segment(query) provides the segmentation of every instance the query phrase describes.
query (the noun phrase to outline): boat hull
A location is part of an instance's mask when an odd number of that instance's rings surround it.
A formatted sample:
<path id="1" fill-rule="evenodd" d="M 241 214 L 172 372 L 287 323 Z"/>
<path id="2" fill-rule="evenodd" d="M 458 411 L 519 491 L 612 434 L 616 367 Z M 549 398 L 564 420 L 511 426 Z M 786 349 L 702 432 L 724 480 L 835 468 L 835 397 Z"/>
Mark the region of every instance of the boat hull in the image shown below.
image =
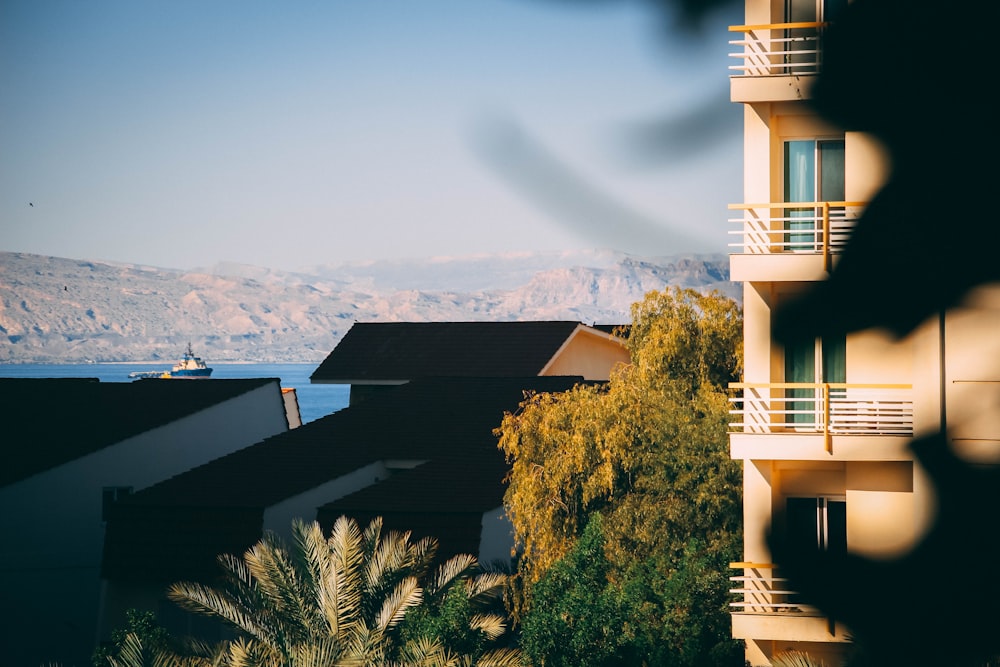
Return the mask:
<path id="1" fill-rule="evenodd" d="M 169 373 L 170 377 L 209 377 L 212 372 L 212 368 L 204 368 L 200 369 L 190 369 L 174 370 Z"/>

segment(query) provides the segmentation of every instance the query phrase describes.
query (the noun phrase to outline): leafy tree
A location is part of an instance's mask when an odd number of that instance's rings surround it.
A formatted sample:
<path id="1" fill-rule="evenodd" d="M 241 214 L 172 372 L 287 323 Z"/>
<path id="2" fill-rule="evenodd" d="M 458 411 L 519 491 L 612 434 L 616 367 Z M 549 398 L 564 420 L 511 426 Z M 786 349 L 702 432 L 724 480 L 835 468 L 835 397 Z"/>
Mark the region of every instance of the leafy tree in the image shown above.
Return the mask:
<path id="1" fill-rule="evenodd" d="M 496 434 L 511 466 L 505 500 L 520 550 L 518 569 L 521 589 L 515 600 L 515 610 L 527 630 L 532 613 L 546 577 L 558 577 L 560 570 L 552 570 L 577 547 L 593 550 L 595 542 L 577 543 L 596 514 L 602 515 L 601 546 L 607 569 L 591 573 L 610 586 L 601 605 L 589 605 L 607 615 L 614 598 L 635 628 L 630 647 L 641 661 L 666 650 L 660 664 L 708 664 L 711 651 L 729 652 L 726 567 L 740 550 L 740 467 L 728 457 L 728 383 L 740 377 L 742 325 L 738 304 L 724 296 L 677 289 L 652 293 L 632 308 L 633 322 L 625 333 L 633 362 L 616 370 L 606 385 L 584 384 L 564 393 L 528 395 L 516 414 L 507 414 Z M 607 622 L 594 612 L 596 624 Z M 552 665 L 553 653 L 543 663 Z"/>
<path id="2" fill-rule="evenodd" d="M 636 664 L 626 658 L 628 646 L 635 638 L 635 627 L 628 617 L 629 606 L 624 599 L 626 592 L 614 589 L 608 582 L 609 564 L 604 553 L 604 542 L 600 515 L 595 515 L 567 556 L 556 562 L 534 586 L 532 592 L 535 608 L 523 618 L 521 644 L 526 656 L 531 663 L 553 667 L 599 667 L 605 665 Z"/>
<path id="3" fill-rule="evenodd" d="M 363 532 L 353 520 L 341 516 L 326 539 L 318 523 L 294 522 L 294 543 L 290 549 L 271 533 L 240 557 L 224 555 L 219 558 L 226 577 L 220 588 L 194 583 L 173 584 L 167 595 L 187 610 L 222 617 L 241 631 L 242 637 L 225 645 L 217 664 L 228 665 L 304 666 L 319 665 L 439 665 L 454 664 L 511 665 L 519 663 L 519 652 L 507 649 L 486 650 L 485 645 L 477 645 L 475 655 L 458 653 L 445 639 L 426 632 L 407 641 L 400 637 L 400 626 L 407 614 L 427 604 L 461 592 L 473 607 L 505 585 L 503 574 L 478 574 L 474 556 L 456 556 L 431 573 L 430 568 L 436 553 L 436 541 L 430 538 L 412 542 L 409 533 L 383 533 L 380 519 L 373 520 Z M 465 631 L 495 639 L 505 632 L 504 619 L 495 613 L 470 613 Z"/>

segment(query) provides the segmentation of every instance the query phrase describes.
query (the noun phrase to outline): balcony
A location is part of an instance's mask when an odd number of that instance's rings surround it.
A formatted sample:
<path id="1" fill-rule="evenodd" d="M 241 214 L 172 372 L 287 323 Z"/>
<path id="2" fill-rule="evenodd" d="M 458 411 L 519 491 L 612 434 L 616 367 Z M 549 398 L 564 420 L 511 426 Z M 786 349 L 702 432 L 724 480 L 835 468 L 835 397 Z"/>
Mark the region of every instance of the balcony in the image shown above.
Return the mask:
<path id="1" fill-rule="evenodd" d="M 735 249 L 731 259 L 732 279 L 738 281 L 763 280 L 815 280 L 823 278 L 831 269 L 837 255 L 842 252 L 866 202 L 826 201 L 822 202 L 782 202 L 755 204 L 730 204 L 729 209 L 743 212 L 741 216 L 728 219 L 731 225 L 737 227 L 728 233 L 736 239 L 728 245 Z"/>
<path id="2" fill-rule="evenodd" d="M 849 460 L 909 460 L 906 445 L 913 434 L 913 409 L 912 386 L 907 384 L 809 383 L 732 383 L 729 388 L 741 391 L 741 395 L 730 398 L 734 419 L 730 424 L 732 457 L 737 458 L 830 458 L 835 437 L 846 436 L 850 439 L 841 438 L 840 456 Z M 760 435 L 796 436 L 801 446 L 781 447 L 789 442 L 758 439 Z M 893 437 L 892 446 L 871 447 L 873 437 L 888 446 L 887 440 Z"/>
<path id="3" fill-rule="evenodd" d="M 819 71 L 821 64 L 820 38 L 826 23 L 814 22 L 797 22 L 756 25 L 731 26 L 728 31 L 741 34 L 741 38 L 729 41 L 738 51 L 727 54 L 740 62 L 731 66 L 731 98 L 737 102 L 753 102 L 791 100 L 807 98 L 813 76 Z"/>
<path id="4" fill-rule="evenodd" d="M 729 603 L 730 608 L 736 613 L 800 613 L 814 615 L 819 613 L 815 608 L 800 600 L 800 595 L 795 591 L 789 589 L 788 580 L 780 576 L 776 566 L 770 563 L 737 562 L 730 564 L 730 568 L 742 570 L 743 574 L 728 577 L 738 587 L 730 589 L 730 593 L 743 599 Z"/>
<path id="5" fill-rule="evenodd" d="M 733 616 L 733 638 L 743 638 L 827 642 L 832 641 L 845 642 L 850 640 L 845 630 L 817 609 L 801 599 L 800 595 L 789 587 L 787 579 L 783 578 L 775 565 L 770 563 L 736 562 L 729 565 L 732 569 L 741 570 L 742 574 L 729 577 L 735 586 L 730 592 L 739 599 L 729 603 Z"/>

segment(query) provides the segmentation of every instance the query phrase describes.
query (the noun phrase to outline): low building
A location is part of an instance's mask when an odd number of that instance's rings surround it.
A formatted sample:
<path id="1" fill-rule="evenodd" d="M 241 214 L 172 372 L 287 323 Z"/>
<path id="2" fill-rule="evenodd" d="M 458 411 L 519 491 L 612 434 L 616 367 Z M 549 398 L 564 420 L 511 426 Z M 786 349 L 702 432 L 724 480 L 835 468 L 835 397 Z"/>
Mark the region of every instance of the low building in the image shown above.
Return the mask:
<path id="1" fill-rule="evenodd" d="M 222 553 L 240 554 L 269 531 L 289 538 L 292 519 L 319 520 L 327 531 L 340 515 L 350 515 L 362 523 L 380 515 L 387 529 L 411 530 L 416 538 L 430 536 L 439 540 L 441 557 L 470 552 L 485 561 L 509 560 L 513 544 L 511 528 L 503 510 L 504 477 L 508 468 L 494 434 L 506 411 L 516 411 L 526 392 L 559 392 L 583 382 L 608 380 L 615 365 L 629 362 L 629 351 L 611 330 L 570 322 L 357 323 L 312 375 L 312 382 L 351 384 L 351 402 L 347 408 L 222 457 L 132 495 L 115 505 L 106 535 L 102 573 L 105 584 L 103 637 L 120 624 L 127 608 L 155 609 L 168 628 L 178 633 L 193 632 L 192 619 L 164 598 L 167 585 L 180 580 L 210 581 L 219 573 L 216 557 Z M 205 638 L 218 637 L 221 627 L 197 628 Z"/>
<path id="2" fill-rule="evenodd" d="M 5 465 L 0 466 L 0 531 L 5 537 L 0 550 L 0 588 L 3 592 L 4 621 L 0 625 L 0 643 L 10 664 L 87 664 L 97 636 L 101 591 L 100 568 L 106 518 L 114 504 L 132 493 L 290 428 L 278 379 L 232 380 L 145 380 L 129 383 L 103 383 L 95 379 L 0 379 L 0 403 L 5 423 L 3 444 Z"/>
<path id="3" fill-rule="evenodd" d="M 340 515 L 350 515 L 364 525 L 375 516 L 383 517 L 386 529 L 412 530 L 415 538 L 433 536 L 439 541 L 442 558 L 470 552 L 485 561 L 509 560 L 513 544 L 510 527 L 503 512 L 504 477 L 508 467 L 493 432 L 507 411 L 516 411 L 526 392 L 559 392 L 585 381 L 579 376 L 514 378 L 424 378 L 381 392 L 365 401 L 220 458 L 134 494 L 115 505 L 108 527 L 104 551 L 106 631 L 110 631 L 129 607 L 156 610 L 162 622 L 173 632 L 192 632 L 191 620 L 163 596 L 168 584 L 183 580 L 211 581 L 220 573 L 216 557 L 222 553 L 241 554 L 269 531 L 289 539 L 292 519 L 318 520 L 327 532 Z M 217 637 L 221 628 L 201 627 L 201 633 Z"/>
<path id="4" fill-rule="evenodd" d="M 396 322 L 356 323 L 310 377 L 312 383 L 351 384 L 351 405 L 381 389 L 423 377 L 512 377 L 578 375 L 587 380 L 607 380 L 616 364 L 630 362 L 629 353 L 618 336 L 613 335 L 614 326 L 589 326 L 575 321 L 522 321 L 518 322 Z"/>

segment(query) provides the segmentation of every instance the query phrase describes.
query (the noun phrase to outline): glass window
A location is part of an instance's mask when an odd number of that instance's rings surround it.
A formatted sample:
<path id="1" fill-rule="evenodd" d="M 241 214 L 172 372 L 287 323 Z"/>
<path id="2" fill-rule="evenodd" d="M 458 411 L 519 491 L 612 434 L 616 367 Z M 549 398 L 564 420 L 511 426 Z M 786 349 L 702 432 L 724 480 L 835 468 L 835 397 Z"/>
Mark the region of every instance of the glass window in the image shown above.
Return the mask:
<path id="1" fill-rule="evenodd" d="M 794 252 L 821 252 L 823 240 L 823 216 L 821 202 L 842 202 L 845 198 L 845 142 L 841 139 L 808 139 L 784 141 L 784 201 L 789 203 L 800 202 L 813 205 L 785 209 L 785 229 L 793 233 L 785 235 L 785 249 Z M 844 207 L 834 207 L 831 212 L 842 211 Z"/>
<path id="2" fill-rule="evenodd" d="M 789 546 L 794 550 L 815 550 L 846 554 L 847 544 L 846 517 L 846 499 L 834 497 L 793 497 L 786 499 L 786 534 Z"/>
<path id="3" fill-rule="evenodd" d="M 809 384 L 824 383 L 846 383 L 846 336 L 836 337 L 810 338 L 787 345 L 784 350 L 785 366 L 785 382 Z M 803 399 L 787 401 L 786 408 L 788 415 L 786 422 L 791 424 L 814 425 L 821 422 L 822 394 L 820 389 L 813 387 L 787 388 L 785 393 L 786 399 Z M 843 392 L 842 388 L 834 391 Z"/>

